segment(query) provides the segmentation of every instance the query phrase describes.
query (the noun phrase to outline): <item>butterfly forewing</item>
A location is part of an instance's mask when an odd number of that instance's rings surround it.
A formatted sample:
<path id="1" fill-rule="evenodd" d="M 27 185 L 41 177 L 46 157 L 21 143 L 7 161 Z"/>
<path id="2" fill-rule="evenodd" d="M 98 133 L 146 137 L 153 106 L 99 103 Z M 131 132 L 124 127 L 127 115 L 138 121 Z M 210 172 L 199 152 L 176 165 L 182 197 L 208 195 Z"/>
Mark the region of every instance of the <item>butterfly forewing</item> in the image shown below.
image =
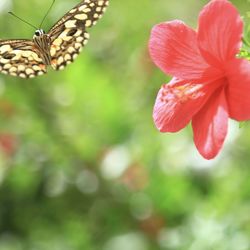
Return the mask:
<path id="1" fill-rule="evenodd" d="M 0 40 L 0 72 L 7 74 L 24 78 L 31 78 L 46 73 L 46 67 L 43 62 L 36 50 L 33 42 L 29 40 Z"/>
<path id="2" fill-rule="evenodd" d="M 68 64 L 72 62 L 77 56 L 80 52 L 82 48 L 87 42 L 89 38 L 89 35 L 86 29 L 92 26 L 101 18 L 107 7 L 110 1 L 106 0 L 85 0 L 80 3 L 62 17 L 51 29 L 48 33 L 51 39 L 51 47 L 50 51 L 52 60 L 52 67 L 55 69 L 62 69 Z"/>

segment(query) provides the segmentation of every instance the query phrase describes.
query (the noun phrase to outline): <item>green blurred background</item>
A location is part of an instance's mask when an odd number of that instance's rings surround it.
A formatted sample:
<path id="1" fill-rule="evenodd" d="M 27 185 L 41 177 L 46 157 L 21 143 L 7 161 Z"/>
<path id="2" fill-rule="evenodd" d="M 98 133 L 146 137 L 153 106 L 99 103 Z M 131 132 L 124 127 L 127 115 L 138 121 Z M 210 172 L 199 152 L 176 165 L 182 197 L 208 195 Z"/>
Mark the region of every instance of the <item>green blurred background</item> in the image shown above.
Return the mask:
<path id="1" fill-rule="evenodd" d="M 30 80 L 23 80 L 0 74 L 0 250 L 183 250 L 250 250 L 250 139 L 250 130 L 247 124 L 240 129 L 238 124 L 232 121 L 223 151 L 215 160 L 207 161 L 199 156 L 192 142 L 192 132 L 190 127 L 176 134 L 161 134 L 155 128 L 152 119 L 152 110 L 158 89 L 168 78 L 150 62 L 147 50 L 147 45 L 151 27 L 157 23 L 173 19 L 181 19 L 191 26 L 195 28 L 199 11 L 209 1 L 185 0 L 168 1 L 164 0 L 111 0 L 110 6 L 101 21 L 89 31 L 91 35 L 90 41 L 76 61 L 63 71 L 57 72 L 50 70 L 47 75 Z M 38 25 L 51 2 L 50 0 L 0 0 L 0 39 L 15 38 L 32 38 L 34 30 L 8 15 L 7 11 L 12 11 L 34 24 Z M 64 13 L 80 1 L 74 0 L 57 0 L 43 26 L 47 31 Z M 233 2 L 243 15 L 247 16 L 249 2 L 241 0 Z"/>

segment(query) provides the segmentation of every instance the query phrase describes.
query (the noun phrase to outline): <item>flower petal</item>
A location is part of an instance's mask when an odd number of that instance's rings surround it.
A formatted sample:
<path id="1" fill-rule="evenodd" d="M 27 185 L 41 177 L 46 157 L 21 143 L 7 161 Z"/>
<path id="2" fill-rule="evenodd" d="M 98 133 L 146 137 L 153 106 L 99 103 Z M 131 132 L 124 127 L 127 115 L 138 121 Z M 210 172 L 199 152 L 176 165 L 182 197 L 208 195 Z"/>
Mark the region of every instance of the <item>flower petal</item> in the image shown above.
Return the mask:
<path id="1" fill-rule="evenodd" d="M 192 121 L 192 124 L 194 136 L 194 141 L 197 148 L 199 152 L 204 158 L 208 159 L 212 159 L 217 155 L 221 148 L 224 142 L 227 133 L 228 121 L 228 115 L 227 106 L 224 89 L 220 88 L 220 89 L 216 91 L 206 104 L 194 117 Z"/>
<path id="2" fill-rule="evenodd" d="M 198 41 L 199 47 L 203 56 L 208 63 L 216 67 L 223 67 L 223 63 L 235 57 L 238 52 L 241 45 L 241 41 L 243 29 L 243 23 L 237 10 L 231 3 L 226 0 L 214 0 L 205 6 L 200 14 L 199 19 L 198 37 Z"/>
<path id="3" fill-rule="evenodd" d="M 213 68 L 207 64 L 201 55 L 197 43 L 197 35 L 195 31 L 187 26 L 181 21 L 176 20 L 170 22 L 162 23 L 155 26 L 152 30 L 150 39 L 149 44 L 149 51 L 152 59 L 157 66 L 164 72 L 180 79 L 184 79 L 195 82 L 205 82 L 207 79 L 216 78 L 218 74 L 218 70 Z"/>
<path id="4" fill-rule="evenodd" d="M 195 84 L 187 83 L 186 81 L 173 78 L 169 84 L 163 85 L 158 94 L 154 108 L 153 112 L 153 116 L 156 127 L 162 132 L 174 132 L 178 131 L 183 128 L 189 123 L 192 118 L 201 108 L 213 91 L 214 91 L 214 87 L 209 85 L 205 86 L 201 84 Z"/>
<path id="5" fill-rule="evenodd" d="M 242 59 L 236 59 L 231 61 L 227 69 L 227 76 L 229 84 L 227 91 L 227 95 L 229 110 L 229 114 L 230 118 L 240 121 L 249 120 L 250 118 L 250 62 Z"/>

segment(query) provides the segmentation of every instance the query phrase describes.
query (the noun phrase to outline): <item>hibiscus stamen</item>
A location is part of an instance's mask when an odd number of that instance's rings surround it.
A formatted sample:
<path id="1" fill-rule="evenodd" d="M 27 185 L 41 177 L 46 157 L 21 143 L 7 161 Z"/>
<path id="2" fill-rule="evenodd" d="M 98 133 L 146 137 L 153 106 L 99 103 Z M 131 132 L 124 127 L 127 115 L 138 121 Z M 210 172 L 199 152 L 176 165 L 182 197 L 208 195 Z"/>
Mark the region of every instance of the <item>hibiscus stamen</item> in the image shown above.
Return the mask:
<path id="1" fill-rule="evenodd" d="M 182 104 L 192 99 L 196 99 L 197 97 L 197 93 L 200 89 L 202 86 L 198 84 L 187 84 L 180 86 L 171 86 L 167 84 L 166 84 L 162 86 L 162 89 L 160 98 L 161 102 L 168 103 L 166 102 L 173 101 L 177 103 Z"/>

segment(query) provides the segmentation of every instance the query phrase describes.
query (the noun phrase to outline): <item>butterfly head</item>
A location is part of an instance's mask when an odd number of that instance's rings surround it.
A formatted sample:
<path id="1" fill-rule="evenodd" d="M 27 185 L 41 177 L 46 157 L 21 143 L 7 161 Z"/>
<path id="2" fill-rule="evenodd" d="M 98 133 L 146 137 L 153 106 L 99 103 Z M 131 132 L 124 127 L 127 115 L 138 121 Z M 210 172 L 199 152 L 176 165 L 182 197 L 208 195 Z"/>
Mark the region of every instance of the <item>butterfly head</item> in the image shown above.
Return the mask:
<path id="1" fill-rule="evenodd" d="M 35 31 L 34 37 L 39 37 L 44 35 L 45 33 L 45 31 L 41 29 L 39 29 Z"/>

